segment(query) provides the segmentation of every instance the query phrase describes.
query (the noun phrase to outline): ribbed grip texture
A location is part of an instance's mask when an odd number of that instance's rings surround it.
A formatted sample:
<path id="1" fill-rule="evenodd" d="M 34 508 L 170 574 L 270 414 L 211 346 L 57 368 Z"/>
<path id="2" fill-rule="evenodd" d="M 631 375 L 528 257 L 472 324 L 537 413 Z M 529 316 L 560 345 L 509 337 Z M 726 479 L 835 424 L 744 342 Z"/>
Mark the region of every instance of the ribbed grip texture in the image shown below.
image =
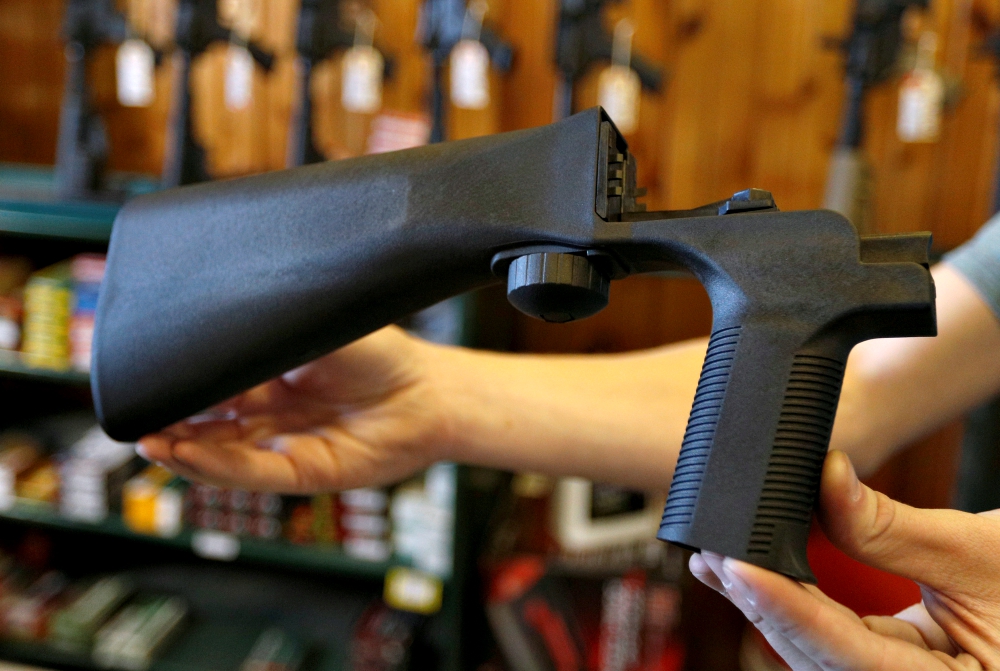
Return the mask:
<path id="1" fill-rule="evenodd" d="M 740 333 L 740 326 L 715 331 L 711 337 L 671 486 L 662 521 L 662 526 L 689 525 L 693 515 L 727 386 Z"/>
<path id="2" fill-rule="evenodd" d="M 796 355 L 793 362 L 762 493 L 748 548 L 748 554 L 769 555 L 777 525 L 810 525 L 815 499 L 828 446 L 844 373 L 844 364 L 836 360 L 813 355 Z"/>

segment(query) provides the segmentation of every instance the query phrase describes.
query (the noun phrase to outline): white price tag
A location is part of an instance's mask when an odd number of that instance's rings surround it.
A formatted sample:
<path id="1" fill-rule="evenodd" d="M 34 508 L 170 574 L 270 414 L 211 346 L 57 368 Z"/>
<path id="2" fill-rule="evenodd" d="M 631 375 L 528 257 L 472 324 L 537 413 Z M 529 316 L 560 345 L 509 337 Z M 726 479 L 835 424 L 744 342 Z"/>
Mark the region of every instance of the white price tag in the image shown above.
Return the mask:
<path id="1" fill-rule="evenodd" d="M 196 530 L 192 535 L 191 543 L 194 553 L 204 558 L 223 561 L 234 561 L 239 555 L 241 546 L 239 538 L 231 534 L 219 531 L 218 530 Z"/>
<path id="2" fill-rule="evenodd" d="M 456 44 L 450 55 L 450 86 L 452 103 L 457 107 L 463 109 L 483 109 L 489 104 L 489 52 L 479 40 L 463 39 Z"/>
<path id="3" fill-rule="evenodd" d="M 117 96 L 120 104 L 127 107 L 144 107 L 150 105 L 154 96 L 154 78 L 155 56 L 150 46 L 141 39 L 128 39 L 121 44 L 116 53 L 116 66 Z"/>
<path id="4" fill-rule="evenodd" d="M 630 67 L 619 65 L 611 65 L 601 73 L 599 80 L 599 91 L 598 95 L 599 103 L 609 115 L 619 130 L 624 134 L 632 133 L 637 126 L 640 100 L 641 84 L 639 77 Z"/>
<path id="5" fill-rule="evenodd" d="M 905 75 L 900 88 L 897 127 L 897 135 L 902 142 L 933 142 L 939 139 L 944 93 L 944 86 L 941 76 L 933 70 L 915 70 Z"/>
<path id="6" fill-rule="evenodd" d="M 357 113 L 374 113 L 381 107 L 384 60 L 380 52 L 372 46 L 356 45 L 345 52 L 342 64 L 342 90 L 341 101 L 345 110 Z"/>
<path id="7" fill-rule="evenodd" d="M 253 72 L 253 57 L 245 47 L 230 44 L 227 56 L 225 79 L 225 103 L 227 108 L 232 111 L 244 110 L 249 104 L 252 96 Z"/>

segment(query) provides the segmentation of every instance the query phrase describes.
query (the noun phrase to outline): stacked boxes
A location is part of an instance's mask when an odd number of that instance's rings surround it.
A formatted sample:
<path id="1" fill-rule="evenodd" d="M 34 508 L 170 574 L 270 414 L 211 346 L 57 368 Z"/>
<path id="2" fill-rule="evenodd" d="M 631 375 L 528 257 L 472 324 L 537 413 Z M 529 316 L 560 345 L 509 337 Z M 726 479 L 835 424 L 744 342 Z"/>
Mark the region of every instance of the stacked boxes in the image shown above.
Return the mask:
<path id="1" fill-rule="evenodd" d="M 222 531 L 237 535 L 250 536 L 265 539 L 274 539 L 281 536 L 284 505 L 281 497 L 272 493 L 253 493 L 237 489 L 226 489 L 195 483 L 188 488 L 185 501 L 186 517 L 189 523 L 196 528 Z"/>
<path id="2" fill-rule="evenodd" d="M 99 667 L 121 669 L 128 671 L 144 671 L 150 667 L 155 653 L 166 644 L 179 629 L 188 614 L 188 606 L 185 600 L 176 596 L 141 596 L 118 612 L 95 636 L 92 657 Z"/>
<path id="3" fill-rule="evenodd" d="M 60 512 L 69 519 L 91 522 L 98 522 L 106 518 L 110 512 L 120 511 L 123 492 L 126 481 L 134 475 L 144 462 L 136 457 L 133 444 L 115 441 L 107 435 L 96 425 L 64 453 L 60 469 Z"/>
<path id="4" fill-rule="evenodd" d="M 2 629 L 8 637 L 23 639 L 41 639 L 47 635 L 49 617 L 56 607 L 59 598 L 69 582 L 62 573 L 51 571 L 42 575 L 24 590 L 13 590 L 0 598 L 0 615 L 2 615 Z"/>
<path id="5" fill-rule="evenodd" d="M 91 351 L 94 329 L 94 322 L 100 285 L 103 278 L 106 263 L 104 255 L 92 254 L 80 254 L 71 260 L 71 272 L 73 283 L 73 301 L 68 333 L 71 364 L 74 369 L 83 372 L 89 372 L 91 367 Z"/>
<path id="6" fill-rule="evenodd" d="M 21 341 L 21 328 L 23 308 L 23 287 L 31 272 L 31 261 L 25 257 L 7 256 L 0 256 L 0 350 L 17 350 Z"/>
<path id="7" fill-rule="evenodd" d="M 310 497 L 296 497 L 288 502 L 289 513 L 285 533 L 286 538 L 293 543 L 300 544 L 313 544 L 332 545 L 340 542 L 341 538 L 337 523 L 338 516 L 333 494 L 323 494 Z"/>
<path id="8" fill-rule="evenodd" d="M 16 503 L 18 480 L 34 466 L 41 459 L 41 447 L 30 435 L 14 432 L 8 432 L 0 436 L 0 510 L 10 509 Z"/>
<path id="9" fill-rule="evenodd" d="M 99 579 L 82 590 L 79 596 L 71 600 L 62 608 L 53 614 L 49 624 L 48 641 L 56 648 L 70 652 L 84 652 L 90 649 L 97 631 L 120 607 L 132 595 L 133 589 L 129 581 L 119 576 L 112 576 Z"/>
<path id="10" fill-rule="evenodd" d="M 416 568 L 439 577 L 448 577 L 452 569 L 455 488 L 456 484 L 456 468 L 454 464 L 442 462 L 430 467 L 425 473 L 423 482 L 413 482 L 398 488 L 392 500 L 392 539 L 397 555 L 410 563 Z"/>
<path id="11" fill-rule="evenodd" d="M 303 643 L 280 628 L 272 627 L 263 631 L 255 642 L 250 652 L 240 666 L 240 671 L 296 671 L 301 667 L 307 652 Z"/>
<path id="12" fill-rule="evenodd" d="M 164 537 L 174 537 L 182 530 L 183 514 L 183 503 L 185 482 L 168 470 L 158 465 L 150 465 L 137 475 L 128 480 L 123 487 L 122 502 L 122 514 L 125 524 L 134 531 L 139 533 Z"/>
<path id="13" fill-rule="evenodd" d="M 29 366 L 63 371 L 71 368 L 83 372 L 89 372 L 95 313 L 100 284 L 104 274 L 105 256 L 96 254 L 80 254 L 70 260 L 58 263 L 31 275 L 24 288 L 23 329 L 21 336 L 21 349 L 24 362 Z"/>
<path id="14" fill-rule="evenodd" d="M 24 291 L 24 321 L 22 341 L 23 360 L 28 366 L 57 370 L 67 370 L 70 366 L 69 328 L 72 296 L 72 280 L 70 263 L 63 262 L 34 273 L 28 281 Z"/>
<path id="15" fill-rule="evenodd" d="M 141 593 L 136 595 L 132 581 L 122 576 L 109 576 L 72 583 L 61 572 L 49 571 L 39 575 L 0 552 L 0 636 L 45 644 L 56 650 L 76 655 L 89 655 L 97 666 L 128 671 L 143 671 L 150 667 L 154 655 L 179 631 L 188 611 L 187 601 L 177 596 Z"/>
<path id="16" fill-rule="evenodd" d="M 385 490 L 376 488 L 362 488 L 339 493 L 339 501 L 341 510 L 340 523 L 343 550 L 349 556 L 369 561 L 387 561 L 392 553 L 388 512 L 389 496 Z"/>

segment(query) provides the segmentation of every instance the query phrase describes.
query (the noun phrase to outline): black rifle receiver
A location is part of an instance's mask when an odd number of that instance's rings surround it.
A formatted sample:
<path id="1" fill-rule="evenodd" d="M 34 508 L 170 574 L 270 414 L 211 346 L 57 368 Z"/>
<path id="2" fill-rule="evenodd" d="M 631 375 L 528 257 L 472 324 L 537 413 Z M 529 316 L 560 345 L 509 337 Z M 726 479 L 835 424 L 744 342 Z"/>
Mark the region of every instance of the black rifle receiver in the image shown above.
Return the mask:
<path id="1" fill-rule="evenodd" d="M 93 49 L 103 44 L 119 44 L 129 36 L 126 18 L 115 8 L 113 0 L 68 0 L 63 23 L 63 35 L 66 42 L 65 55 L 67 66 L 60 115 L 55 173 L 56 192 L 60 198 L 73 199 L 92 197 L 102 191 L 108 150 L 107 136 L 103 122 L 91 104 L 86 72 L 88 58 Z"/>
<path id="2" fill-rule="evenodd" d="M 205 151 L 194 135 L 191 117 L 190 69 L 192 61 L 201 54 L 214 42 L 231 40 L 232 31 L 219 24 L 216 0 L 178 0 L 174 39 L 178 71 L 176 75 L 169 121 L 168 139 L 163 168 L 162 185 L 167 188 L 209 180 L 205 162 Z M 246 47 L 257 63 L 266 70 L 270 70 L 273 64 L 273 55 L 263 49 L 253 41 L 248 41 Z"/>
<path id="3" fill-rule="evenodd" d="M 433 83 L 431 95 L 432 123 L 430 142 L 436 143 L 445 140 L 445 96 L 442 83 L 444 67 L 454 46 L 463 39 L 463 30 L 467 9 L 465 0 L 426 0 L 422 6 L 418 31 L 424 46 L 432 54 L 433 72 Z M 489 54 L 493 67 L 502 72 L 507 72 L 513 64 L 514 50 L 510 44 L 502 40 L 492 28 L 484 24 L 481 29 L 479 39 Z"/>
<path id="4" fill-rule="evenodd" d="M 590 316 L 607 304 L 610 282 L 630 274 L 686 268 L 705 285 L 713 305 L 713 331 L 658 537 L 691 548 L 711 550 L 812 582 L 806 556 L 806 541 L 848 353 L 855 343 L 870 338 L 935 335 L 934 286 L 928 268 L 929 233 L 862 238 L 843 216 L 827 211 L 778 212 L 769 193 L 754 188 L 692 211 L 643 212 L 636 202 L 636 166 L 625 142 L 605 113 L 597 107 L 550 126 L 333 162 L 140 196 L 126 204 L 115 221 L 97 314 L 92 387 L 97 415 L 112 438 L 133 441 L 453 295 L 505 280 L 510 301 L 527 314 L 558 323 Z"/>
<path id="5" fill-rule="evenodd" d="M 561 92 L 563 98 L 558 101 L 559 119 L 568 116 L 573 112 L 573 90 L 576 82 L 595 61 L 611 61 L 613 42 L 612 35 L 606 30 L 602 22 L 602 9 L 610 0 L 561 0 L 556 40 L 556 63 L 562 78 Z M 660 91 L 664 76 L 662 68 L 648 61 L 640 55 L 633 54 L 629 65 L 638 75 L 643 87 L 651 91 Z"/>

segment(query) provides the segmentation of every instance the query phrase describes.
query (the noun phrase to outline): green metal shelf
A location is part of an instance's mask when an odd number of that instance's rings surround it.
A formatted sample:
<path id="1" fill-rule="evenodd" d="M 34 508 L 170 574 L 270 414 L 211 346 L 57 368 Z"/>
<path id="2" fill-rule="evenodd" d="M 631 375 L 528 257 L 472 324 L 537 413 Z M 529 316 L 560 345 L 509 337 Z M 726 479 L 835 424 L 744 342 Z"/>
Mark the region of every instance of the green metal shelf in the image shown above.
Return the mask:
<path id="1" fill-rule="evenodd" d="M 43 381 L 78 386 L 89 386 L 89 374 L 72 370 L 65 371 L 31 367 L 23 363 L 18 352 L 0 351 L 0 376 Z"/>
<path id="2" fill-rule="evenodd" d="M 332 574 L 341 576 L 374 579 L 382 579 L 390 568 L 402 564 L 392 559 L 382 562 L 366 561 L 351 557 L 336 549 L 314 545 L 298 545 L 283 541 L 271 541 L 239 537 L 240 548 L 237 560 Z M 71 520 L 63 517 L 49 504 L 18 502 L 11 508 L 0 512 L 0 519 L 8 519 L 43 527 L 108 535 L 126 538 L 183 549 L 191 550 L 194 531 L 187 528 L 176 536 L 168 538 L 137 533 L 128 528 L 118 515 L 112 515 L 97 524 Z"/>
<path id="3" fill-rule="evenodd" d="M 0 163 L 0 233 L 93 242 L 108 242 L 113 222 L 121 203 L 114 201 L 59 201 L 55 195 L 52 167 Z M 154 191 L 158 187 L 154 181 L 146 177 L 122 174 L 113 176 L 116 188 L 125 198 Z"/>

